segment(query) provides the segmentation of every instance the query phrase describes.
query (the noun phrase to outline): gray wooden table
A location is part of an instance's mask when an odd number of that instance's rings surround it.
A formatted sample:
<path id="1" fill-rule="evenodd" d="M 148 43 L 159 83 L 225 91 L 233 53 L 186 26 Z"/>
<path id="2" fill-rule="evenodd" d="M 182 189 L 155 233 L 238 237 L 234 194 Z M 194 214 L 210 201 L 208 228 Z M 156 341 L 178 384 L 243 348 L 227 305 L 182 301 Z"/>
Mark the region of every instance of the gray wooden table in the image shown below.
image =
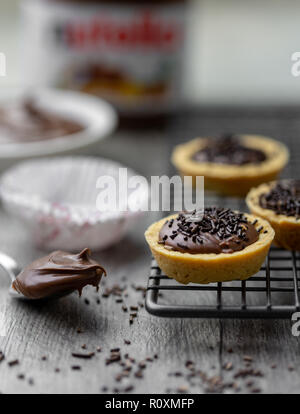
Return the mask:
<path id="1" fill-rule="evenodd" d="M 143 298 L 150 261 L 150 255 L 143 237 L 144 228 L 159 217 L 160 213 L 150 213 L 120 244 L 95 256 L 108 269 L 108 276 L 98 294 L 91 288 L 86 288 L 81 299 L 75 294 L 55 302 L 44 304 L 36 304 L 11 300 L 7 295 L 8 283 L 4 274 L 0 274 L 0 312 L 5 316 L 6 336 L 0 338 L 0 349 L 6 357 L 0 363 L 0 392 L 5 393 L 74 393 L 131 392 L 139 393 L 192 392 L 196 393 L 217 392 L 234 393 L 238 392 L 295 393 L 300 392 L 300 354 L 299 339 L 291 335 L 291 322 L 287 320 L 242 320 L 166 319 L 150 316 L 143 307 Z M 284 139 L 288 136 L 294 143 L 296 149 L 300 130 L 300 119 L 297 112 L 283 111 L 213 111 L 206 110 L 198 114 L 182 116 L 165 129 L 158 131 L 128 133 L 120 132 L 94 149 L 93 153 L 116 159 L 130 166 L 146 176 L 170 173 L 169 155 L 171 147 L 180 141 L 191 138 L 198 134 L 213 134 L 225 131 L 246 132 L 256 132 Z M 29 245 L 24 230 L 1 210 L 0 215 L 0 250 L 12 255 L 23 265 L 44 254 Z M 110 364 L 105 363 L 114 348 L 120 348 L 121 360 Z M 95 353 L 90 359 L 77 359 L 72 353 Z M 297 173 L 290 166 L 284 174 L 291 176 Z M 297 161 L 298 154 L 293 150 L 293 162 Z M 130 313 L 138 314 L 130 323 Z M 208 294 L 205 301 L 211 301 Z"/>

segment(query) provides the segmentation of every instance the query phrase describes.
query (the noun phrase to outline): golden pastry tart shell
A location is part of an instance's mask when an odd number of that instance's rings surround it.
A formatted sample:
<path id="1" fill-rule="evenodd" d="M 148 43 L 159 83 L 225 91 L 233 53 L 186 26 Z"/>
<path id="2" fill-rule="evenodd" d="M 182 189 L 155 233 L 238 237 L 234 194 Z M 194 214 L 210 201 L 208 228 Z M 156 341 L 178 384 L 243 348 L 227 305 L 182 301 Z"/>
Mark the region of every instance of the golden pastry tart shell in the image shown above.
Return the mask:
<path id="1" fill-rule="evenodd" d="M 275 235 L 274 242 L 277 246 L 290 250 L 295 250 L 300 251 L 300 220 L 297 220 L 296 217 L 290 217 L 283 215 L 278 215 L 272 210 L 262 208 L 259 204 L 259 199 L 260 195 L 269 192 L 271 187 L 274 183 L 266 183 L 268 184 L 263 184 L 256 188 L 251 189 L 247 196 L 246 201 L 249 209 L 252 213 L 269 221 L 269 222 L 275 231 Z"/>
<path id="2" fill-rule="evenodd" d="M 160 230 L 167 219 L 176 218 L 178 215 L 172 215 L 152 224 L 145 233 L 145 237 L 148 243 L 152 253 L 162 271 L 169 277 L 175 279 L 179 282 L 184 284 L 193 283 L 203 284 L 236 280 L 244 280 L 258 272 L 261 266 L 264 261 L 274 237 L 274 231 L 268 222 L 252 215 L 245 214 L 249 221 L 253 222 L 257 219 L 256 228 L 263 227 L 258 240 L 244 249 L 240 251 L 232 253 L 223 253 L 217 254 L 213 253 L 207 254 L 197 254 L 183 253 L 166 249 L 163 245 L 158 243 L 159 234 Z M 267 233 L 263 232 L 267 229 Z"/>
<path id="3" fill-rule="evenodd" d="M 197 138 L 187 143 L 176 146 L 172 155 L 172 163 L 178 170 L 182 176 L 191 176 L 193 180 L 193 185 L 195 185 L 197 176 L 205 176 L 205 189 L 214 190 L 227 195 L 232 195 L 241 196 L 246 195 L 249 189 L 262 183 L 274 180 L 286 165 L 289 158 L 289 153 L 287 148 L 284 144 L 267 137 L 252 135 L 241 135 L 242 143 L 248 147 L 261 150 L 267 155 L 267 159 L 259 164 L 233 165 L 213 163 L 200 163 L 192 159 L 193 154 L 206 146 L 208 137 Z"/>

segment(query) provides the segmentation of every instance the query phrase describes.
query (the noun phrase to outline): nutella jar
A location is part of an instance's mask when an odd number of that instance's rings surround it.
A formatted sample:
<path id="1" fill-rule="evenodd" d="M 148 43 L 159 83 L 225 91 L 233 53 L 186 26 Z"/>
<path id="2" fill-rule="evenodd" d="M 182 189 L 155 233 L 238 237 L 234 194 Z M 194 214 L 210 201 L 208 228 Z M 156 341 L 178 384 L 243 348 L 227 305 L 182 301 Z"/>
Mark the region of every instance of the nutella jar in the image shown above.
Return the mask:
<path id="1" fill-rule="evenodd" d="M 26 83 L 31 85 L 52 86 L 77 90 L 103 97 L 113 103 L 123 116 L 136 117 L 154 116 L 171 113 L 180 105 L 182 94 L 185 34 L 186 24 L 186 0 L 180 0 L 74 0 L 23 0 L 23 14 L 25 22 L 25 69 Z"/>

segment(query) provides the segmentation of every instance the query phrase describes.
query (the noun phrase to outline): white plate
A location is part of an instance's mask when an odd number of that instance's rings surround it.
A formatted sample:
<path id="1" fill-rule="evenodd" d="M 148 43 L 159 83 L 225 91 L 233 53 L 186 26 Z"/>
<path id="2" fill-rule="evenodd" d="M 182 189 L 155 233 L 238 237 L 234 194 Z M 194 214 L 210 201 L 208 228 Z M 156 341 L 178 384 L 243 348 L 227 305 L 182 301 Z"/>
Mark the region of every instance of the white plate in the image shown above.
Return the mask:
<path id="1" fill-rule="evenodd" d="M 32 91 L 14 90 L 1 91 L 0 105 L 19 99 L 23 99 L 31 95 L 43 109 L 56 113 L 71 120 L 75 120 L 83 124 L 86 127 L 81 131 L 77 133 L 56 138 L 31 142 L 16 142 L 0 144 L 0 160 L 18 160 L 32 157 L 56 154 L 62 153 L 81 148 L 86 147 L 99 140 L 103 139 L 111 133 L 115 128 L 117 124 L 117 117 L 116 112 L 112 106 L 103 100 L 93 96 L 77 92 L 52 89 L 40 89 Z"/>

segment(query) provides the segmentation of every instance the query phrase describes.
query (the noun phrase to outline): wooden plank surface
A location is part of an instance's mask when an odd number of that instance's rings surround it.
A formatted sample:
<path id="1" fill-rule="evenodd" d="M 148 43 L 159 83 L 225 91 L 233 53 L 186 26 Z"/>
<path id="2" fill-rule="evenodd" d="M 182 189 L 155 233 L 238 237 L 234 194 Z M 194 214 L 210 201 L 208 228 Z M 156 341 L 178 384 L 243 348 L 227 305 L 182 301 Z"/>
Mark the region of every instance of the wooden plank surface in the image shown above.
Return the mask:
<path id="1" fill-rule="evenodd" d="M 0 311 L 5 316 L 6 336 L 0 337 L 0 349 L 6 356 L 0 364 L 0 392 L 5 393 L 85 393 L 118 392 L 158 393 L 163 392 L 293 392 L 298 393 L 300 384 L 299 350 L 299 339 L 292 336 L 290 321 L 268 321 L 173 319 L 156 318 L 148 314 L 141 306 L 150 263 L 150 256 L 142 234 L 149 223 L 157 219 L 161 213 L 150 213 L 120 244 L 95 256 L 107 269 L 109 275 L 98 294 L 91 288 L 86 289 L 81 300 L 74 294 L 58 301 L 40 304 L 11 300 L 7 294 L 8 283 L 4 274 L 0 273 Z M 120 133 L 95 148 L 92 153 L 116 159 L 130 166 L 146 176 L 166 174 L 170 171 L 168 160 L 171 146 L 177 141 L 192 137 L 196 132 L 213 133 L 223 130 L 234 130 L 241 132 L 242 127 L 268 134 L 268 130 L 284 131 L 293 128 L 295 138 L 299 127 L 295 117 L 292 122 L 286 118 L 241 115 L 214 116 L 204 113 L 197 125 L 186 122 L 176 123 L 166 131 L 130 134 Z M 25 229 L 1 211 L 0 216 L 0 250 L 12 255 L 23 265 L 44 254 L 31 246 L 28 242 Z M 131 371 L 119 381 L 119 374 L 123 368 L 119 363 L 105 364 L 112 348 L 121 348 L 122 363 L 128 364 L 127 354 L 136 361 L 130 363 Z M 91 359 L 77 359 L 72 356 L 73 352 L 96 353 Z M 138 307 L 137 316 L 130 326 L 129 319 L 130 306 Z M 113 288 L 116 284 L 123 289 L 119 297 L 119 289 Z M 110 292 L 114 292 L 103 298 L 106 288 Z M 213 299 L 208 296 L 204 299 L 209 303 Z M 125 313 L 121 306 L 126 306 L 129 310 Z M 245 367 L 249 373 L 241 374 Z M 131 342 L 125 345 L 124 340 Z"/>

